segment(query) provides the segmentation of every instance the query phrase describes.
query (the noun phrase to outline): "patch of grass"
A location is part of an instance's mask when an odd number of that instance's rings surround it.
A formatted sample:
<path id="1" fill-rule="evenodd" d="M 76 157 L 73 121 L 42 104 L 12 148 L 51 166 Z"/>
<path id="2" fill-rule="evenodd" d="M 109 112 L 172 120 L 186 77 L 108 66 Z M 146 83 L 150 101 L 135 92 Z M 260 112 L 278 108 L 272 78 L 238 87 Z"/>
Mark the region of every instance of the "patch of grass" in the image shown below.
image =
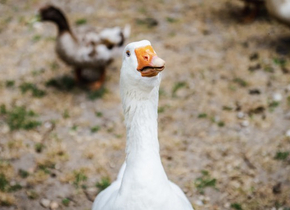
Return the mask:
<path id="1" fill-rule="evenodd" d="M 0 191 L 4 192 L 8 189 L 9 185 L 9 182 L 3 173 L 1 173 L 0 176 Z"/>
<path id="2" fill-rule="evenodd" d="M 159 96 L 161 97 L 162 96 L 166 96 L 166 93 L 164 89 L 160 88 L 159 91 Z"/>
<path id="3" fill-rule="evenodd" d="M 87 23 L 87 19 L 83 18 L 76 20 L 75 23 L 77 25 L 83 25 Z"/>
<path id="4" fill-rule="evenodd" d="M 274 109 L 280 105 L 280 103 L 276 101 L 271 101 L 273 102 L 269 102 L 268 106 L 270 110 L 270 111 L 274 111 Z"/>
<path id="5" fill-rule="evenodd" d="M 63 115 L 62 115 L 64 119 L 66 119 L 70 117 L 69 113 L 67 109 L 65 109 Z"/>
<path id="6" fill-rule="evenodd" d="M 171 23 L 175 23 L 179 21 L 178 20 L 172 17 L 168 17 L 166 18 L 167 22 Z"/>
<path id="7" fill-rule="evenodd" d="M 98 132 L 100 130 L 100 126 L 96 126 L 98 125 L 95 126 L 91 128 L 91 132 L 94 133 Z"/>
<path id="8" fill-rule="evenodd" d="M 21 178 L 27 178 L 29 176 L 29 172 L 25 171 L 27 170 L 19 169 L 18 174 L 19 174 Z"/>
<path id="9" fill-rule="evenodd" d="M 39 196 L 37 192 L 33 190 L 30 190 L 26 192 L 26 193 L 28 197 L 28 198 L 33 200 L 38 198 Z"/>
<path id="10" fill-rule="evenodd" d="M 242 87 L 247 87 L 248 85 L 248 84 L 244 79 L 240 78 L 236 78 L 232 81 L 234 82 L 241 86 Z"/>
<path id="11" fill-rule="evenodd" d="M 135 20 L 137 25 L 141 25 L 145 26 L 150 29 L 151 28 L 152 28 L 158 25 L 158 21 L 156 19 L 149 17 L 145 18 L 138 18 Z"/>
<path id="12" fill-rule="evenodd" d="M 70 91 L 75 88 L 76 84 L 74 79 L 68 76 L 65 75 L 59 78 L 54 79 L 54 78 L 47 81 L 45 85 L 48 87 L 53 87 L 59 90 L 64 91 Z"/>
<path id="13" fill-rule="evenodd" d="M 166 107 L 164 106 L 160 106 L 162 107 L 158 107 L 158 113 L 163 113 L 165 111 Z"/>
<path id="14" fill-rule="evenodd" d="M 72 131 L 77 131 L 78 127 L 77 125 L 73 125 L 71 128 Z"/>
<path id="15" fill-rule="evenodd" d="M 73 184 L 76 185 L 74 186 L 78 188 L 80 185 L 81 184 L 87 180 L 87 176 L 85 174 L 82 170 L 78 171 L 74 171 L 74 179 L 75 177 Z"/>
<path id="16" fill-rule="evenodd" d="M 287 62 L 284 58 L 274 58 L 273 61 L 275 64 L 281 67 L 285 67 Z"/>
<path id="17" fill-rule="evenodd" d="M 97 182 L 95 186 L 101 191 L 105 189 L 109 186 L 110 186 L 111 182 L 109 177 L 103 177 L 100 182 Z"/>
<path id="18" fill-rule="evenodd" d="M 0 114 L 4 115 L 5 114 L 7 113 L 6 107 L 3 103 L 0 107 Z"/>
<path id="19" fill-rule="evenodd" d="M 95 115 L 98 117 L 102 117 L 103 115 L 103 113 L 101 112 L 95 112 Z"/>
<path id="20" fill-rule="evenodd" d="M 220 127 L 224 127 L 225 125 L 226 124 L 222 121 L 220 121 L 216 124 Z"/>
<path id="21" fill-rule="evenodd" d="M 27 109 L 23 106 L 17 106 L 13 108 L 10 110 L 6 110 L 6 107 L 5 109 L 4 106 L 1 109 L 1 113 L 6 121 L 6 122 L 12 131 L 13 130 L 21 129 L 28 130 L 33 129 L 41 125 L 41 122 L 32 119 L 37 115 L 31 110 L 25 110 Z"/>
<path id="22" fill-rule="evenodd" d="M 21 185 L 17 183 L 18 184 L 13 185 L 9 187 L 8 192 L 14 192 L 22 189 L 22 186 Z"/>
<path id="23" fill-rule="evenodd" d="M 58 63 L 54 61 L 54 63 L 53 61 L 50 65 L 50 67 L 52 70 L 56 70 L 59 69 L 59 64 Z"/>
<path id="24" fill-rule="evenodd" d="M 172 91 L 172 96 L 175 97 L 176 95 L 176 93 L 178 90 L 187 86 L 187 83 L 183 81 L 184 82 L 178 82 L 174 84 Z"/>
<path id="25" fill-rule="evenodd" d="M 208 171 L 204 170 L 201 171 L 202 174 L 203 175 L 195 180 L 195 185 L 198 191 L 202 194 L 204 194 L 204 189 L 208 187 L 211 187 L 215 188 L 216 184 L 216 179 L 212 178 L 209 173 Z"/>
<path id="26" fill-rule="evenodd" d="M 270 66 L 266 66 L 264 69 L 264 71 L 270 73 L 274 73 L 274 68 Z"/>
<path id="27" fill-rule="evenodd" d="M 40 98 L 46 95 L 46 92 L 43 90 L 39 89 L 36 85 L 31 83 L 26 82 L 22 84 L 18 87 L 22 90 L 21 91 L 23 94 L 30 91 L 32 94 L 32 96 Z"/>
<path id="28" fill-rule="evenodd" d="M 279 151 L 277 152 L 276 153 L 276 154 L 274 158 L 276 160 L 282 160 L 282 161 L 287 159 L 290 153 L 289 151 L 283 152 Z"/>
<path id="29" fill-rule="evenodd" d="M 9 87 L 13 87 L 15 85 L 15 81 L 13 80 L 8 80 L 6 81 L 5 82 L 5 86 L 9 88 Z"/>
<path id="30" fill-rule="evenodd" d="M 32 39 L 32 40 L 34 43 L 40 41 L 41 39 L 41 35 L 34 35 Z"/>
<path id="31" fill-rule="evenodd" d="M 232 209 L 241 210 L 243 210 L 241 206 L 241 204 L 237 203 L 232 203 L 231 206 Z"/>
<path id="32" fill-rule="evenodd" d="M 207 116 L 207 114 L 205 113 L 200 113 L 198 116 L 198 118 L 206 118 Z"/>
<path id="33" fill-rule="evenodd" d="M 222 109 L 226 111 L 232 111 L 234 109 L 231 107 L 227 106 L 223 106 Z"/>
<path id="34" fill-rule="evenodd" d="M 69 206 L 70 200 L 68 198 L 64 198 L 63 200 L 62 198 L 62 204 L 65 206 Z"/>
<path id="35" fill-rule="evenodd" d="M 89 98 L 87 99 L 94 100 L 98 98 L 102 98 L 103 97 L 106 92 L 107 94 L 107 89 L 103 88 L 100 89 L 96 91 L 89 91 L 87 97 Z"/>
<path id="36" fill-rule="evenodd" d="M 51 172 L 50 170 L 55 168 L 55 163 L 54 163 L 50 161 L 44 161 L 46 162 L 40 163 L 38 165 L 38 169 L 42 171 L 46 174 L 50 174 Z"/>
<path id="37" fill-rule="evenodd" d="M 45 145 L 41 143 L 36 143 L 34 147 L 36 152 L 39 153 L 41 153 L 45 147 Z"/>

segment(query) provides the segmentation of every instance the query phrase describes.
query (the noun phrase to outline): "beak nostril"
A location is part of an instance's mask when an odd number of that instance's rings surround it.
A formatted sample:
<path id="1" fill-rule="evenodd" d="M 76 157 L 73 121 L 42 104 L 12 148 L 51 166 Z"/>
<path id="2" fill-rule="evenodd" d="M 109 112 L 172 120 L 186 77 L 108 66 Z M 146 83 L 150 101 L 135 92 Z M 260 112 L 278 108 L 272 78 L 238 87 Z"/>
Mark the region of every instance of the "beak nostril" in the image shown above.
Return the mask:
<path id="1" fill-rule="evenodd" d="M 144 60 L 148 61 L 149 60 L 149 56 L 145 55 L 147 56 L 144 56 Z"/>

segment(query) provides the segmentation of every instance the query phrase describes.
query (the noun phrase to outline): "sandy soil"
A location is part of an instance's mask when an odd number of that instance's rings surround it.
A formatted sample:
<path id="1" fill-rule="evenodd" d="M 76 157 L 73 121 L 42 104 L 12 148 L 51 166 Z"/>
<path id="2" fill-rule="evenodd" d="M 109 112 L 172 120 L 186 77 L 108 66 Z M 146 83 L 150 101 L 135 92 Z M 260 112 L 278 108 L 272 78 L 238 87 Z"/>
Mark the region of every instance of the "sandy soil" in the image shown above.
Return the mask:
<path id="1" fill-rule="evenodd" d="M 269 18 L 265 12 L 253 24 L 243 24 L 239 21 L 242 5 L 241 1 L 223 0 L 200 0 L 120 1 L 65 0 L 52 2 L 66 12 L 72 26 L 76 27 L 76 22 L 103 27 L 130 24 L 132 28 L 132 34 L 129 41 L 149 39 L 161 58 L 167 61 L 160 92 L 159 117 L 159 137 L 162 161 L 169 178 L 182 188 L 196 209 L 256 209 L 290 209 L 290 88 L 289 84 L 290 78 L 289 52 L 290 46 L 290 29 Z M 40 6 L 44 5 L 45 1 L 0 0 L 0 9 L 0 104 L 5 105 L 6 113 L 2 105 L 0 117 L 0 204 L 2 210 L 24 209 L 28 210 L 49 208 L 56 209 L 87 210 L 91 207 L 93 198 L 106 183 L 106 179 L 114 180 L 124 159 L 125 136 L 118 84 L 121 61 L 120 57 L 109 67 L 103 96 L 94 100 L 88 98 L 88 92 L 78 87 L 63 90 L 46 86 L 47 81 L 54 79 L 59 80 L 65 76 L 72 77 L 71 68 L 62 63 L 57 57 L 54 51 L 56 28 L 51 23 L 39 24 L 32 21 L 34 15 Z M 22 105 L 37 114 L 33 119 L 42 122 L 38 127 L 30 130 L 20 129 L 12 130 L 9 126 L 9 121 L 14 109 Z M 22 87 L 25 83 L 34 84 L 38 92 L 33 92 L 33 88 L 25 92 Z M 38 90 L 44 90 L 46 94 L 42 97 Z"/>

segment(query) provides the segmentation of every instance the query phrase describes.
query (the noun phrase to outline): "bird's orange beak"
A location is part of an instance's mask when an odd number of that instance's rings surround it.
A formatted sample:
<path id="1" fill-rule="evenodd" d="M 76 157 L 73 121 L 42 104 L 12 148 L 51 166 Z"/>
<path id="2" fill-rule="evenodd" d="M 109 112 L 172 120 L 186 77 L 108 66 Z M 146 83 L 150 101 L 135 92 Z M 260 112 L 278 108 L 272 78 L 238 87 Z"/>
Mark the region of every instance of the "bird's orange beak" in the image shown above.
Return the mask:
<path id="1" fill-rule="evenodd" d="M 135 49 L 135 53 L 137 58 L 138 64 L 137 70 L 140 72 L 143 77 L 152 77 L 158 75 L 165 67 L 165 61 L 157 56 L 151 45 L 146 45 L 148 46 L 137 48 Z"/>

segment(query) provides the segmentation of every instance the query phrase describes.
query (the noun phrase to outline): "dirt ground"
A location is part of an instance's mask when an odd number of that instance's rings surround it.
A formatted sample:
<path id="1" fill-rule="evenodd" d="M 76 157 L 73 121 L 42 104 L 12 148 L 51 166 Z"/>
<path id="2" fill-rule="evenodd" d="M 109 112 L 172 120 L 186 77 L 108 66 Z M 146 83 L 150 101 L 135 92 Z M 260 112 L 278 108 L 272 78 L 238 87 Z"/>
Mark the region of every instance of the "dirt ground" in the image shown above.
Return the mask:
<path id="1" fill-rule="evenodd" d="M 104 27 L 131 25 L 131 36 L 128 42 L 146 39 L 150 40 L 158 55 L 167 62 L 160 91 L 159 114 L 159 137 L 162 161 L 169 178 L 180 186 L 196 209 L 290 210 L 290 66 L 289 62 L 290 42 L 290 29 L 273 20 L 264 10 L 257 20 L 250 24 L 244 24 L 240 21 L 243 4 L 237 0 L 190 0 L 131 1 L 55 0 L 53 3 L 65 11 L 72 26 L 85 25 Z M 33 18 L 37 11 L 47 1 L 0 0 L 0 160 L 0 210 L 40 210 L 46 208 L 56 209 L 87 210 L 91 208 L 92 201 L 98 192 L 114 180 L 125 157 L 124 151 L 126 138 L 119 93 L 119 72 L 122 57 L 117 57 L 114 63 L 109 66 L 104 92 L 95 96 L 74 84 L 72 69 L 59 60 L 54 52 L 56 28 L 52 23 L 35 23 Z"/>

